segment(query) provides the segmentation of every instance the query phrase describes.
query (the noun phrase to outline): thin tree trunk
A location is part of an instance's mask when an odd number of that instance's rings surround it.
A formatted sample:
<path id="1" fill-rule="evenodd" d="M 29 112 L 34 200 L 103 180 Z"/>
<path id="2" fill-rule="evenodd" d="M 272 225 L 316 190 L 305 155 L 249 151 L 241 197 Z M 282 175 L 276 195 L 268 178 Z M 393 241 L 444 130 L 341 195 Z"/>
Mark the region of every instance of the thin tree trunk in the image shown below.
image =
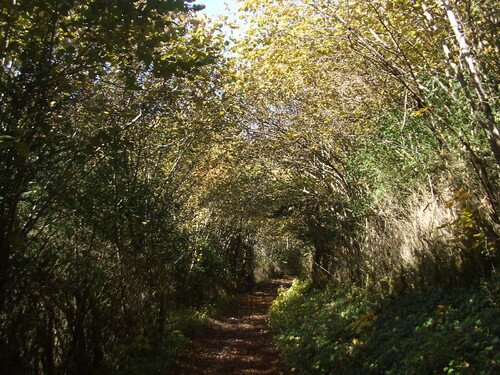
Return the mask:
<path id="1" fill-rule="evenodd" d="M 449 0 L 442 0 L 442 5 L 446 12 L 448 20 L 453 31 L 459 52 L 460 59 L 464 68 L 467 68 L 472 79 L 471 83 L 479 99 L 479 107 L 469 98 L 469 104 L 476 115 L 478 121 L 486 133 L 489 141 L 490 147 L 499 167 L 500 165 L 500 132 L 497 126 L 493 112 L 490 103 L 491 99 L 487 92 L 481 79 L 480 69 L 479 65 L 474 58 L 471 49 L 463 32 L 458 18 L 450 4 Z M 462 89 L 466 89 L 462 84 Z"/>

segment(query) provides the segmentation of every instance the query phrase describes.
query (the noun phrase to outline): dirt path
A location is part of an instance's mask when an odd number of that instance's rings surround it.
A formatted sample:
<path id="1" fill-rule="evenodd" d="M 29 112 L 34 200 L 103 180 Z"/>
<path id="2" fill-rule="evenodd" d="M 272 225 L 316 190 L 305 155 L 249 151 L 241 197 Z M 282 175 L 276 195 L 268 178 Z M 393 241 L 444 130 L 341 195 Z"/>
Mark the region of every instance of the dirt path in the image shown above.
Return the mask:
<path id="1" fill-rule="evenodd" d="M 213 375 L 235 374 L 250 375 L 281 375 L 279 355 L 273 345 L 272 337 L 266 326 L 266 321 L 271 303 L 277 297 L 277 291 L 280 286 L 290 287 L 292 279 L 284 279 L 271 282 L 263 286 L 257 292 L 246 296 L 224 311 L 219 318 L 212 321 L 200 336 L 193 340 L 187 353 L 180 357 L 178 367 L 171 373 L 178 375 L 194 375 L 198 374 Z"/>

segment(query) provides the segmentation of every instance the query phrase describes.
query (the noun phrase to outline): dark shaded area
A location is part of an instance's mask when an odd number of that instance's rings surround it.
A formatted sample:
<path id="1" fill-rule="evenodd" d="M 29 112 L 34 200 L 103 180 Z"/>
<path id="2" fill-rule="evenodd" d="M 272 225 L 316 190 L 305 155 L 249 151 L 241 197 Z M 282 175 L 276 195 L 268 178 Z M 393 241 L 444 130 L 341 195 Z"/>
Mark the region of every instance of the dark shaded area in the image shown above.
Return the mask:
<path id="1" fill-rule="evenodd" d="M 246 296 L 223 311 L 219 317 L 210 322 L 204 331 L 192 341 L 187 351 L 179 358 L 178 365 L 171 373 L 176 375 L 209 374 L 244 374 L 277 375 L 283 373 L 278 352 L 275 348 L 271 334 L 267 329 L 266 321 L 271 303 L 277 296 L 279 287 L 283 286 L 287 288 L 291 285 L 292 279 L 279 279 L 263 285 L 258 291 Z"/>

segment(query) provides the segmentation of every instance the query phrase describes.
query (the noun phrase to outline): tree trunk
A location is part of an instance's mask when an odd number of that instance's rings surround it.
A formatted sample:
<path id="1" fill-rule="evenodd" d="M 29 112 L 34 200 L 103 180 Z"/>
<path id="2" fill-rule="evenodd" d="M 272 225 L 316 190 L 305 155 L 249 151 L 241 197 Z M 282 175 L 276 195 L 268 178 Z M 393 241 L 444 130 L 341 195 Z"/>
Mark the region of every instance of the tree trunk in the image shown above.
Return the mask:
<path id="1" fill-rule="evenodd" d="M 450 4 L 448 0 L 443 0 L 442 5 L 446 11 L 447 17 L 455 37 L 456 45 L 458 49 L 462 67 L 467 69 L 471 77 L 471 84 L 479 100 L 479 105 L 469 98 L 469 104 L 476 115 L 478 121 L 482 128 L 486 132 L 490 147 L 499 167 L 500 165 L 500 132 L 497 125 L 493 111 L 490 104 L 491 98 L 483 84 L 481 77 L 480 66 L 476 61 L 471 51 L 471 49 L 463 32 L 457 16 Z M 462 88 L 467 91 L 466 87 Z"/>

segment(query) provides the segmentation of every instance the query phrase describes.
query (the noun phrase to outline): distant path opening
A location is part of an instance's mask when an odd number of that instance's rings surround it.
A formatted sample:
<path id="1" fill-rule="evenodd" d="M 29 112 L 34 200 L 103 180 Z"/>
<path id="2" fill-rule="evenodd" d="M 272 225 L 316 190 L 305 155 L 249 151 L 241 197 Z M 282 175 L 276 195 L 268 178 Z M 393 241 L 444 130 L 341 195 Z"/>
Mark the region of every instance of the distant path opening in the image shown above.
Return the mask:
<path id="1" fill-rule="evenodd" d="M 256 292 L 244 297 L 223 311 L 217 319 L 212 320 L 203 332 L 192 341 L 186 354 L 181 356 L 177 367 L 171 374 L 188 375 L 204 374 L 209 375 L 237 374 L 248 375 L 280 375 L 282 371 L 279 355 L 274 346 L 272 337 L 266 326 L 268 311 L 272 302 L 276 297 L 280 286 L 288 288 L 294 279 L 280 279 L 265 284 Z"/>

